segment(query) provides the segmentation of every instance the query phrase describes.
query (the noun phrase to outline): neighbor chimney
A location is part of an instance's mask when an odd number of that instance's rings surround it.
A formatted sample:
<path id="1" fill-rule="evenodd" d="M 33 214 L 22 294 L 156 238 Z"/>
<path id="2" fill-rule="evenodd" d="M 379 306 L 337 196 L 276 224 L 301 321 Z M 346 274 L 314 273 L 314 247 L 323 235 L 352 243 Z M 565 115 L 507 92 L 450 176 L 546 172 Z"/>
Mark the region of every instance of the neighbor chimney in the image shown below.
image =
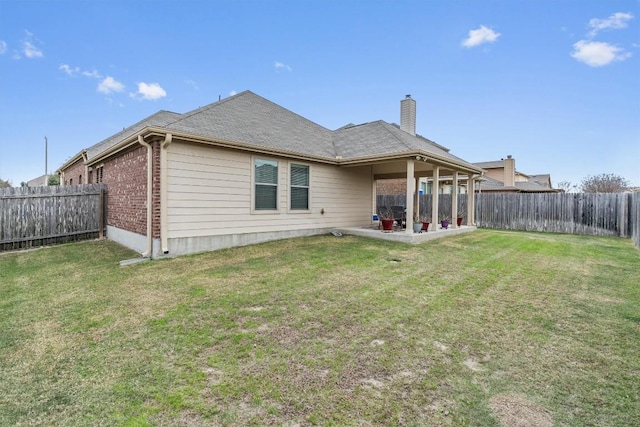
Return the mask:
<path id="1" fill-rule="evenodd" d="M 512 187 L 515 186 L 515 159 L 513 159 L 512 155 L 508 155 L 506 159 L 503 160 L 504 172 L 504 181 L 503 179 L 504 186 L 508 186 Z"/>
<path id="2" fill-rule="evenodd" d="M 401 121 L 400 126 L 401 130 L 409 133 L 414 136 L 416 135 L 416 101 L 412 99 L 410 94 L 407 94 L 405 98 L 401 102 Z"/>

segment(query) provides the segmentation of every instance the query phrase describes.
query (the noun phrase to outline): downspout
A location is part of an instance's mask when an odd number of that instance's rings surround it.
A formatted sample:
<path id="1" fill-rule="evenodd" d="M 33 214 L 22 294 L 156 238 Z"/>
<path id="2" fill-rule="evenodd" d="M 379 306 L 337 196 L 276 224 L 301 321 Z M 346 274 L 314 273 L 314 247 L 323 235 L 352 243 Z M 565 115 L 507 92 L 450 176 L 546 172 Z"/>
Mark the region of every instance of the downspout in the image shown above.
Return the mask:
<path id="1" fill-rule="evenodd" d="M 172 141 L 172 133 L 166 133 L 164 141 L 161 146 L 160 157 L 160 223 L 161 245 L 162 251 L 165 255 L 169 253 L 168 246 L 168 201 L 168 181 L 167 158 L 167 150 Z"/>
<path id="2" fill-rule="evenodd" d="M 147 148 L 147 250 L 141 254 L 144 257 L 152 258 L 152 249 L 153 241 L 152 228 L 153 209 L 152 202 L 153 190 L 152 186 L 153 182 L 153 173 L 152 169 L 153 163 L 153 159 L 152 146 L 144 140 L 142 136 L 138 134 L 138 142 Z"/>

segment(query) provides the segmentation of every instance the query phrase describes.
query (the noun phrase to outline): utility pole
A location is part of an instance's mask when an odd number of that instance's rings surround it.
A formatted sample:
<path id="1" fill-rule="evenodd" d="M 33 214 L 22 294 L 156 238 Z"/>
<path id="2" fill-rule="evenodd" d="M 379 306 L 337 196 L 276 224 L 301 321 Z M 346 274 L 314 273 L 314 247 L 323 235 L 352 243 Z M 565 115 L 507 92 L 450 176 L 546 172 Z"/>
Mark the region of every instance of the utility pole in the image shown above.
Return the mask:
<path id="1" fill-rule="evenodd" d="M 44 137 L 45 141 L 45 180 L 48 185 L 48 140 L 46 136 Z"/>

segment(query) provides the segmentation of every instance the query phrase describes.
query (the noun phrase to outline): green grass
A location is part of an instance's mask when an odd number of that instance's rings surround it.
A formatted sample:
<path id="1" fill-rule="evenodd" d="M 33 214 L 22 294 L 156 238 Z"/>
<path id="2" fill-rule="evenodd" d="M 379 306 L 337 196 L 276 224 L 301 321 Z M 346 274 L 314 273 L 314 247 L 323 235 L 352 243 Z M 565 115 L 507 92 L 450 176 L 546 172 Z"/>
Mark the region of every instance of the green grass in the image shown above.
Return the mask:
<path id="1" fill-rule="evenodd" d="M 128 250 L 108 241 L 77 243 L 34 251 L 0 255 L 0 425 L 242 426 L 247 425 L 395 425 L 494 426 L 532 416 L 538 425 L 603 426 L 634 425 L 640 417 L 640 253 L 629 240 L 482 230 L 416 246 L 352 237 L 316 236 L 120 267 L 117 261 L 134 257 Z"/>

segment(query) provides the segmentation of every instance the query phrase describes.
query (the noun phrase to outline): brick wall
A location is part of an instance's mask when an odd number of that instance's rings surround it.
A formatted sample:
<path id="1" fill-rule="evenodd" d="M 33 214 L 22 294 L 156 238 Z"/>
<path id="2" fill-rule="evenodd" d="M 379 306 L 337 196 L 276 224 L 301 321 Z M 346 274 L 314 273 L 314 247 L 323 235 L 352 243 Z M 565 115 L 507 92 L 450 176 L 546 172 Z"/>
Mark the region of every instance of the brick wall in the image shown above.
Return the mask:
<path id="1" fill-rule="evenodd" d="M 64 172 L 64 182 L 61 182 L 61 184 L 66 185 L 74 184 L 73 185 L 83 184 L 87 184 L 87 178 L 85 172 L 85 167 L 83 159 L 79 159 L 79 160 L 71 164 Z"/>
<path id="2" fill-rule="evenodd" d="M 376 180 L 376 195 L 394 195 L 399 194 L 406 195 L 406 179 L 402 178 L 394 179 Z"/>
<path id="3" fill-rule="evenodd" d="M 160 238 L 160 187 L 160 159 L 161 141 L 158 140 L 151 143 L 153 151 L 153 204 L 152 202 L 153 210 L 153 222 L 152 220 L 153 227 L 152 234 L 154 238 Z"/>
<path id="4" fill-rule="evenodd" d="M 147 148 L 138 144 L 127 150 L 105 161 L 103 171 L 103 182 L 108 185 L 107 216 L 108 225 L 143 235 L 146 235 L 146 228 L 147 224 L 146 217 L 147 177 Z"/>

